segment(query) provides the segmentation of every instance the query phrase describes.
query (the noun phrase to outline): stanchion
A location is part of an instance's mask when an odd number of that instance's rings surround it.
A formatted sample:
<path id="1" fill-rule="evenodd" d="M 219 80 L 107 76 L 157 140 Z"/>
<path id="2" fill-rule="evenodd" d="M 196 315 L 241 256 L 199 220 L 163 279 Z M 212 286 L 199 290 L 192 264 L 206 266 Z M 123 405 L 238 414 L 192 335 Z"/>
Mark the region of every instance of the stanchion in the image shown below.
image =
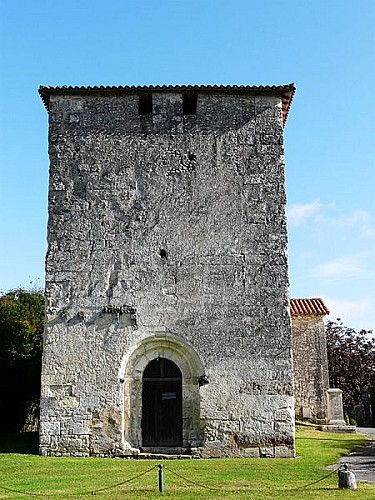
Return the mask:
<path id="1" fill-rule="evenodd" d="M 164 493 L 164 482 L 163 465 L 161 464 L 158 465 L 159 471 L 158 470 L 159 486 L 159 491 L 160 493 Z"/>
<path id="2" fill-rule="evenodd" d="M 339 468 L 338 473 L 338 485 L 340 489 L 357 489 L 357 485 L 356 480 L 354 473 L 349 470 L 348 464 L 345 463 Z"/>

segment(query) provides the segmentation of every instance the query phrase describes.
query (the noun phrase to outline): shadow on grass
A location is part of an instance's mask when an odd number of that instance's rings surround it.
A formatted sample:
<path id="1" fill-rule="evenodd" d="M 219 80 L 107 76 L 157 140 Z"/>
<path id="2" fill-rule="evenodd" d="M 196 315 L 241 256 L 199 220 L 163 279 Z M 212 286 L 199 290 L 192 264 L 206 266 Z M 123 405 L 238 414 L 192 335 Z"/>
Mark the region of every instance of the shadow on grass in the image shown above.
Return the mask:
<path id="1" fill-rule="evenodd" d="M 347 442 L 338 436 L 339 437 L 329 437 L 325 438 L 319 437 L 307 437 L 303 436 L 298 438 L 299 441 L 307 440 L 318 441 L 329 441 L 333 442 L 333 441 L 342 443 L 343 442 Z M 362 437 L 358 437 L 358 439 L 353 439 L 352 442 L 353 443 L 355 444 L 356 442 L 361 443 L 363 442 L 363 438 Z"/>
<path id="2" fill-rule="evenodd" d="M 38 432 L 27 432 L 23 433 L 14 433 L 0 434 L 0 453 L 32 454 L 37 456 L 38 452 L 38 444 L 39 436 Z"/>

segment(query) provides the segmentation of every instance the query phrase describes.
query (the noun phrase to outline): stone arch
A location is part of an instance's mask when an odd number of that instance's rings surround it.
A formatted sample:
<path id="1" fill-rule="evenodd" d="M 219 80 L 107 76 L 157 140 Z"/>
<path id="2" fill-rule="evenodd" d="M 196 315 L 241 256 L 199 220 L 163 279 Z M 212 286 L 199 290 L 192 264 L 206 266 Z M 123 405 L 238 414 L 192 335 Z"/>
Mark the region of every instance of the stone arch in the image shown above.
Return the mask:
<path id="1" fill-rule="evenodd" d="M 196 351 L 184 340 L 172 334 L 164 333 L 154 333 L 142 339 L 125 354 L 122 360 L 119 375 L 123 388 L 123 448 L 128 449 L 142 449 L 142 432 L 141 428 L 142 406 L 142 379 L 144 370 L 149 363 L 156 358 L 164 358 L 170 360 L 178 366 L 182 374 L 182 432 L 183 448 L 187 449 L 201 446 L 200 431 L 200 400 L 198 379 L 204 374 L 204 367 Z"/>

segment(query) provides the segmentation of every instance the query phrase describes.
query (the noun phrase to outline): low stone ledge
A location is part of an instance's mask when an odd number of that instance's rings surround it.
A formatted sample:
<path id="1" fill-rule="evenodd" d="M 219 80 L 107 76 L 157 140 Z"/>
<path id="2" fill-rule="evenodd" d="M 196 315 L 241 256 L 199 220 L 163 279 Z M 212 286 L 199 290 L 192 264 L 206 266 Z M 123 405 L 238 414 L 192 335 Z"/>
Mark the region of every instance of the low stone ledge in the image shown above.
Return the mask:
<path id="1" fill-rule="evenodd" d="M 355 426 L 326 424 L 327 425 L 323 425 L 317 426 L 317 429 L 326 432 L 335 432 L 350 433 L 354 433 L 358 430 Z"/>

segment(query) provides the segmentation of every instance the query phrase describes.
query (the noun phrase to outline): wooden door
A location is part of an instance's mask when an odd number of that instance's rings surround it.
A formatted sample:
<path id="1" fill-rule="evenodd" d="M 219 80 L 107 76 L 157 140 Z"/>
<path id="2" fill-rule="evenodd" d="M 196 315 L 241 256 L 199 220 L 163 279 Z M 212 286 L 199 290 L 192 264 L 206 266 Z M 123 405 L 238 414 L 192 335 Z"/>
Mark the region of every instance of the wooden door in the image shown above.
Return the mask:
<path id="1" fill-rule="evenodd" d="M 175 363 L 163 358 L 157 358 L 149 363 L 146 368 L 143 375 L 142 406 L 142 436 L 143 446 L 155 446 L 159 447 L 182 446 L 182 377 L 181 372 Z"/>

